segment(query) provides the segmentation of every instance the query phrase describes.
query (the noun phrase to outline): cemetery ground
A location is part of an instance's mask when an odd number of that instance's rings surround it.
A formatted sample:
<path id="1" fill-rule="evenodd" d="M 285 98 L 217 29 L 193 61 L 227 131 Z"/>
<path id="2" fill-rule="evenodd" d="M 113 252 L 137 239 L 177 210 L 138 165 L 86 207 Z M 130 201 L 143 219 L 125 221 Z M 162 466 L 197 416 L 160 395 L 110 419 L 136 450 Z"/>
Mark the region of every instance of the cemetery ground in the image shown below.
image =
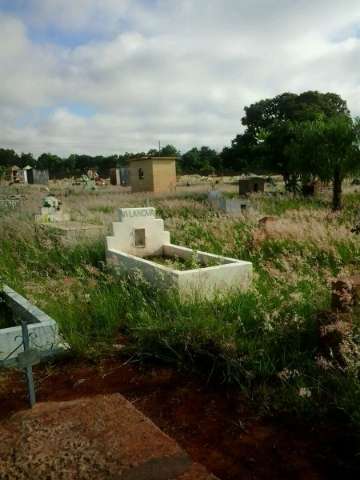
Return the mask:
<path id="1" fill-rule="evenodd" d="M 23 196 L 17 208 L 2 210 L 0 220 L 0 274 L 2 280 L 37 305 L 56 320 L 70 349 L 66 358 L 34 367 L 38 401 L 66 400 L 106 393 L 120 392 L 172 437 L 196 460 L 222 479 L 261 478 L 356 478 L 360 474 L 359 458 L 360 398 L 359 365 L 360 358 L 359 315 L 355 308 L 344 330 L 333 328 L 333 337 L 320 338 L 321 327 L 338 324 L 338 319 L 323 325 L 324 317 L 331 318 L 331 284 L 334 279 L 360 274 L 360 235 L 350 232 L 359 220 L 360 192 L 348 184 L 345 189 L 343 211 L 331 213 L 329 193 L 309 199 L 259 194 L 252 196 L 253 209 L 239 217 L 227 216 L 208 207 L 206 187 L 180 187 L 177 195 L 165 196 L 129 193 L 121 187 L 103 187 L 92 193 L 59 182 L 49 187 L 71 213 L 73 220 L 103 227 L 101 235 L 79 241 L 71 238 L 65 241 L 56 229 L 33 224 L 45 192 L 36 187 L 13 188 L 9 193 Z M 116 277 L 106 266 L 104 240 L 119 207 L 139 207 L 153 205 L 169 232 L 173 243 L 216 254 L 251 261 L 254 267 L 253 287 L 246 292 L 230 294 L 210 301 L 198 298 L 181 303 L 173 292 L 164 293 L 148 283 L 136 272 L 128 279 Z M 0 371 L 0 420 L 27 406 L 25 387 L 19 371 Z M 237 189 L 230 185 L 218 185 L 229 193 Z M 268 221 L 258 222 L 267 215 Z"/>

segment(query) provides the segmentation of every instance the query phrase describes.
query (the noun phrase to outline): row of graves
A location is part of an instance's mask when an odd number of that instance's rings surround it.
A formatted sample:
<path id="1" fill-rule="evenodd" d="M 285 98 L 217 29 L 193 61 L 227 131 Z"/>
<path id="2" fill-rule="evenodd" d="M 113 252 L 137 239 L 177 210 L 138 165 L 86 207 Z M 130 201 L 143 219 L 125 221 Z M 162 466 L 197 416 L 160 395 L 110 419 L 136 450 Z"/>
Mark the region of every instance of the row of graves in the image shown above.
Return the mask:
<path id="1" fill-rule="evenodd" d="M 112 234 L 105 239 L 107 263 L 111 268 L 115 275 L 123 276 L 135 271 L 140 271 L 149 282 L 162 288 L 175 290 L 184 301 L 194 296 L 210 299 L 231 291 L 248 289 L 252 281 L 252 263 L 241 260 L 190 249 L 186 246 L 171 244 L 170 233 L 164 229 L 164 220 L 156 217 L 155 207 L 145 207 L 143 208 L 120 208 L 118 212 L 118 220 L 112 224 Z M 56 322 L 9 287 L 5 286 L 1 289 L 0 306 L 0 316 L 7 316 L 10 320 L 5 328 L 0 328 L 0 366 L 28 366 L 42 358 L 51 356 L 68 348 L 59 333 Z M 36 224 L 53 228 L 76 240 L 94 235 L 105 238 L 105 231 L 103 226 L 81 224 L 72 221 L 70 213 L 65 210 L 61 202 L 52 194 L 45 196 L 40 212 L 35 217 Z M 227 198 L 223 193 L 215 191 L 209 192 L 209 203 L 226 214 L 236 215 L 251 207 L 251 194 L 264 191 L 265 179 L 258 177 L 239 181 L 239 198 Z M 134 171 L 140 181 L 146 165 L 148 165 L 146 172 L 154 179 L 158 165 L 168 165 L 169 159 L 161 159 L 159 164 L 156 159 L 137 159 Z M 31 352 L 23 355 L 18 359 L 20 349 Z M 24 342 L 24 335 L 30 338 Z"/>
<path id="2" fill-rule="evenodd" d="M 171 244 L 170 233 L 164 229 L 164 220 L 156 217 L 155 207 L 143 208 L 120 208 L 118 212 L 118 220 L 112 224 L 112 235 L 105 238 L 107 264 L 111 267 L 115 275 L 124 276 L 138 270 L 153 284 L 165 289 L 174 289 L 184 301 L 193 296 L 211 299 L 220 294 L 238 289 L 243 290 L 248 288 L 252 279 L 252 263 L 199 251 L 195 251 L 185 246 Z M 0 324 L 6 327 L 0 329 L 0 367 L 17 367 L 27 369 L 41 360 L 57 354 L 67 349 L 67 345 L 61 337 L 56 322 L 45 313 L 9 287 L 5 285 L 1 287 L 0 302 Z M 67 223 L 70 219 L 69 214 L 63 211 L 60 202 L 53 196 L 47 196 L 41 209 L 41 213 L 36 216 L 36 222 L 53 226 L 57 223 Z"/>
<path id="3" fill-rule="evenodd" d="M 47 185 L 49 181 L 49 171 L 36 169 L 30 166 L 22 168 L 15 165 L 8 169 L 6 176 L 6 180 L 9 181 L 10 185 L 15 184 L 30 184 Z"/>
<path id="4" fill-rule="evenodd" d="M 33 367 L 43 361 L 65 355 L 69 349 L 60 332 L 56 321 L 8 286 L 3 284 L 0 288 L 0 367 L 23 370 L 27 388 L 30 411 L 20 412 L 7 421 L 5 434 L 0 422 L 0 434 L 4 440 L 2 448 L 4 455 L 0 464 L 0 478 L 12 478 L 10 474 L 22 470 L 24 462 L 18 459 L 27 456 L 26 468 L 30 478 L 50 477 L 60 474 L 62 455 L 66 455 L 66 467 L 76 469 L 80 458 L 91 448 L 91 456 L 94 460 L 94 465 L 88 459 L 83 468 L 90 464 L 89 470 L 83 478 L 95 478 L 93 474 L 100 464 L 102 476 L 96 478 L 117 478 L 120 471 L 121 478 L 216 480 L 203 466 L 193 462 L 174 440 L 166 435 L 122 396 L 118 394 L 97 396 L 64 403 L 36 404 L 36 380 Z M 137 270 L 152 283 L 163 289 L 170 288 L 177 291 L 183 301 L 194 295 L 209 298 L 231 290 L 248 288 L 252 278 L 252 263 L 203 252 L 172 244 L 169 232 L 164 229 L 163 219 L 156 217 L 155 207 L 139 208 L 119 208 L 118 220 L 112 224 L 112 235 L 105 238 L 107 264 L 111 267 L 114 275 L 122 277 Z M 48 195 L 35 221 L 50 225 L 68 222 L 70 218 L 56 197 Z M 19 445 L 18 432 L 32 432 L 23 436 Z M 104 448 L 112 453 L 104 456 Z M 16 447 L 17 456 L 11 454 Z"/>
<path id="5" fill-rule="evenodd" d="M 3 464 L 11 465 L 12 472 L 22 471 L 22 461 L 12 461 L 16 457 L 29 459 L 27 463 L 29 478 L 52 477 L 60 478 L 62 466 L 58 459 L 65 453 L 67 465 L 75 469 L 84 452 L 91 450 L 83 467 L 85 474 L 84 478 L 96 478 L 92 475 L 100 465 L 102 478 L 120 478 L 136 479 L 162 479 L 217 480 L 202 467 L 193 462 L 184 451 L 121 395 L 117 394 L 90 398 L 84 398 L 64 404 L 42 404 L 32 411 L 15 415 L 7 423 L 5 433 L 0 422 L 0 432 L 5 444 Z M 176 291 L 183 302 L 195 298 L 205 298 L 210 301 L 229 292 L 244 291 L 251 286 L 253 275 L 252 263 L 196 250 L 171 243 L 170 232 L 165 230 L 163 219 L 157 218 L 155 207 L 119 208 L 117 221 L 112 223 L 112 234 L 105 238 L 106 261 L 114 276 L 121 278 L 139 270 L 145 279 L 160 289 Z M 24 373 L 30 406 L 34 407 L 36 400 L 33 366 L 41 362 L 67 353 L 69 348 L 62 336 L 56 321 L 7 285 L 0 285 L 0 367 L 21 369 Z M 210 204 L 227 214 L 236 214 L 250 208 L 250 195 L 264 190 L 264 182 L 254 179 L 243 184 L 239 182 L 239 198 L 226 198 L 219 192 L 209 192 Z M 55 196 L 49 194 L 44 199 L 40 212 L 35 218 L 36 224 L 53 228 L 64 228 L 71 225 L 71 216 Z M 352 297 L 345 294 L 354 286 L 342 283 L 337 286 L 337 300 Z M 23 433 L 20 442 L 9 434 L 10 428 Z M 328 343 L 327 331 L 321 323 L 323 343 Z M 0 478 L 12 478 L 7 471 L 2 471 L 0 461 Z M 104 447 L 109 454 L 104 456 Z M 12 455 L 16 447 L 17 455 Z"/>
<path id="6" fill-rule="evenodd" d="M 38 404 L 33 410 L 20 412 L 9 419 L 4 428 L 0 422 L 0 434 L 3 440 L 0 467 L 0 478 L 26 478 L 18 474 L 26 466 L 27 478 L 62 478 L 65 455 L 67 471 L 78 471 L 79 459 L 85 458 L 82 468 L 83 478 L 165 479 L 216 480 L 203 466 L 196 463 L 180 448 L 176 442 L 165 434 L 120 394 L 109 394 L 62 403 L 53 402 Z M 154 282 L 160 281 L 164 289 L 172 286 L 188 296 L 195 286 L 200 293 L 208 295 L 208 285 L 219 291 L 233 287 L 246 289 L 251 279 L 251 264 L 171 245 L 169 232 L 164 231 L 163 219 L 156 219 L 154 208 L 123 209 L 119 209 L 119 221 L 113 223 L 113 236 L 106 238 L 107 262 L 114 267 L 114 275 L 139 269 Z M 42 361 L 66 354 L 69 348 L 62 338 L 56 321 L 9 287 L 4 284 L 0 290 L 0 327 L 0 361 L 0 367 L 23 370 L 28 392 L 29 406 L 34 407 L 37 401 L 33 367 Z M 170 258 L 175 256 L 185 260 L 194 254 L 198 258 L 199 268 L 186 271 L 178 271 L 158 263 L 155 258 Z M 55 221 L 65 217 L 59 209 L 59 204 L 48 198 L 41 214 Z"/>

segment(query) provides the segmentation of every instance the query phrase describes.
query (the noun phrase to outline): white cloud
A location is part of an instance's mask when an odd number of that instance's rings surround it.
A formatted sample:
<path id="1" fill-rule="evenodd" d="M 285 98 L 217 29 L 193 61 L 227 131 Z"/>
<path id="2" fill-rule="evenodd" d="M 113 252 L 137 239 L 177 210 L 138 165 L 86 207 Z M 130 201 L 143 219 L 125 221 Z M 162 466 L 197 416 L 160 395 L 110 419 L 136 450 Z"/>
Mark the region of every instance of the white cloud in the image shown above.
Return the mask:
<path id="1" fill-rule="evenodd" d="M 24 6 L 19 13 L 26 21 L 40 29 L 49 27 L 60 29 L 67 32 L 76 31 L 110 31 L 116 29 L 124 18 L 133 1 L 129 0 L 27 0 Z"/>
<path id="2" fill-rule="evenodd" d="M 156 146 L 158 140 L 173 143 L 183 150 L 194 145 L 206 144 L 219 149 L 230 141 L 239 130 L 244 106 L 260 99 L 286 91 L 300 91 L 311 89 L 337 92 L 345 98 L 354 114 L 360 114 L 360 75 L 356 67 L 360 52 L 360 40 L 355 36 L 360 15 L 359 1 L 347 0 L 345 4 L 334 0 L 212 0 L 134 1 L 56 0 L 29 0 L 27 11 L 0 16 L 0 59 L 2 67 L 0 94 L 0 120 L 2 124 L 2 144 L 23 151 L 50 151 L 61 154 L 74 152 L 103 153 L 143 150 Z M 52 28 L 62 32 L 60 38 L 72 39 L 74 34 L 94 35 L 92 40 L 81 41 L 78 46 L 69 47 L 70 42 L 51 44 L 51 36 L 41 42 L 32 40 L 34 25 L 44 30 Z M 87 116 L 83 114 L 79 105 L 94 113 Z"/>

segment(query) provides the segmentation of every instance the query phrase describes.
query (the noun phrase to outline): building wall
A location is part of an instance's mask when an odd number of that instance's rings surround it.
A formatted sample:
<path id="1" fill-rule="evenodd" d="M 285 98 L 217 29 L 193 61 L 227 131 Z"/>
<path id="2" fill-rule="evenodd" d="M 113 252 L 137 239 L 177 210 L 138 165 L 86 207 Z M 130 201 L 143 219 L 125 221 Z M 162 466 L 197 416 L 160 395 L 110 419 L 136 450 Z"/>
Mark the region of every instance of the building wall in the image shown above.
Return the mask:
<path id="1" fill-rule="evenodd" d="M 132 160 L 130 163 L 130 183 L 133 192 L 150 191 L 150 192 L 161 193 L 174 192 L 176 189 L 176 157 L 153 157 L 144 159 Z M 144 174 L 144 179 L 139 179 L 139 169 L 141 168 Z"/>
<path id="2" fill-rule="evenodd" d="M 49 178 L 49 174 L 48 170 L 42 170 L 30 169 L 32 170 L 27 170 L 27 180 L 29 184 L 48 184 Z"/>
<path id="3" fill-rule="evenodd" d="M 153 163 L 154 192 L 158 193 L 175 192 L 176 188 L 176 159 L 172 157 L 166 158 L 165 157 L 160 160 L 155 158 L 153 161 Z"/>
<path id="4" fill-rule="evenodd" d="M 153 176 L 153 169 L 152 160 L 146 159 L 141 159 L 137 160 L 132 160 L 130 163 L 129 172 L 130 184 L 132 188 L 132 192 L 154 191 Z M 139 169 L 142 169 L 144 175 L 142 180 L 139 177 Z"/>

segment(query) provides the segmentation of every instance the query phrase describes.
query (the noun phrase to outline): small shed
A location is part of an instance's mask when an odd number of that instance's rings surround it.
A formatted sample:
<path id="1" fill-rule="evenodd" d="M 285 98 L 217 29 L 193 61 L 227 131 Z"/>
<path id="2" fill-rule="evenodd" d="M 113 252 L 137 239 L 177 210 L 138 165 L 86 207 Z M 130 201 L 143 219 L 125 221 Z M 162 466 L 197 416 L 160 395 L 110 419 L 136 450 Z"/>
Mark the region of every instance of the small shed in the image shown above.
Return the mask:
<path id="1" fill-rule="evenodd" d="M 244 178 L 239 180 L 239 195 L 244 195 L 252 193 L 264 192 L 265 185 L 266 179 L 262 177 L 247 177 L 249 178 Z"/>
<path id="2" fill-rule="evenodd" d="M 21 169 L 17 166 L 15 165 L 11 167 L 10 166 L 9 172 L 10 178 L 10 182 L 13 183 L 21 183 L 22 181 Z"/>
<path id="3" fill-rule="evenodd" d="M 127 186 L 129 182 L 129 171 L 127 167 L 118 167 L 114 168 L 110 168 L 110 183 L 113 185 L 118 185 Z"/>
<path id="4" fill-rule="evenodd" d="M 132 188 L 132 192 L 141 192 L 145 191 L 157 193 L 162 193 L 175 192 L 176 188 L 176 157 L 142 157 L 129 160 L 129 174 L 130 184 Z"/>
<path id="5" fill-rule="evenodd" d="M 49 174 L 48 170 L 47 170 L 28 169 L 30 170 L 27 170 L 27 183 L 30 184 L 42 184 L 47 185 L 49 181 Z"/>
<path id="6" fill-rule="evenodd" d="M 28 165 L 24 167 L 23 171 L 23 175 L 24 183 L 26 184 L 30 183 L 28 181 L 28 171 L 33 169 L 32 168 L 32 167 Z"/>

